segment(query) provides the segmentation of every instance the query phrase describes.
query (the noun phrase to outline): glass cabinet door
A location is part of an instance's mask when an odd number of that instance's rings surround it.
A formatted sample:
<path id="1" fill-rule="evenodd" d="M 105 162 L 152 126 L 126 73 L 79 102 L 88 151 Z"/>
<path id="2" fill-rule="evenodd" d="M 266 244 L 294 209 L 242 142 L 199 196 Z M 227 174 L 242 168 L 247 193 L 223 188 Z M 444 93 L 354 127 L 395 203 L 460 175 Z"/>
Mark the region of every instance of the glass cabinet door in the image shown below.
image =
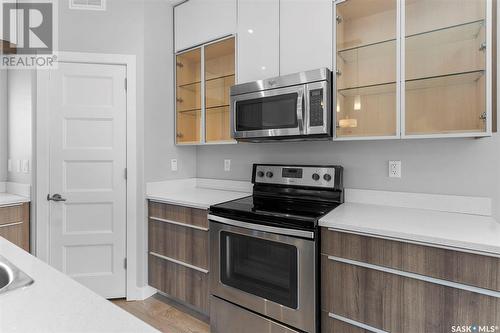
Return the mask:
<path id="1" fill-rule="evenodd" d="M 205 60 L 205 138 L 206 142 L 222 142 L 231 140 L 230 111 L 230 87 L 235 84 L 235 38 L 229 38 L 218 42 L 206 45 L 204 50 Z"/>
<path id="2" fill-rule="evenodd" d="M 477 133 L 486 132 L 486 5 L 486 0 L 405 0 L 405 22 L 404 26 L 405 92 L 405 135 L 453 134 L 458 133 Z"/>
<path id="3" fill-rule="evenodd" d="M 201 101 L 201 48 L 192 50 L 176 55 L 176 131 L 177 143 L 184 144 L 193 144 L 200 143 L 201 135 L 201 120 L 202 116 Z"/>
<path id="4" fill-rule="evenodd" d="M 349 0 L 336 5 L 336 66 L 337 73 L 336 90 L 336 134 L 337 138 L 356 137 L 387 137 L 398 136 L 397 77 L 397 21 L 398 11 L 397 0 Z"/>

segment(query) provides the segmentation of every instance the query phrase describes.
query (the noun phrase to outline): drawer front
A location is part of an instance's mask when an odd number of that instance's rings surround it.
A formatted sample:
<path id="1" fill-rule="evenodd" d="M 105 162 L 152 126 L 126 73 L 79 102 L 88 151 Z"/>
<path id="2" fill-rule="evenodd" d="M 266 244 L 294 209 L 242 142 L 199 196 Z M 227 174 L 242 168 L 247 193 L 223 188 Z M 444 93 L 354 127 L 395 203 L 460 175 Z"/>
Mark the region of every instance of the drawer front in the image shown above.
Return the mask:
<path id="1" fill-rule="evenodd" d="M 356 326 L 351 325 L 345 322 L 331 318 L 327 312 L 322 311 L 321 316 L 321 332 L 324 333 L 371 333 L 371 332 L 363 329 Z"/>
<path id="2" fill-rule="evenodd" d="M 155 219 L 159 219 L 164 220 L 190 225 L 201 228 L 208 229 L 208 224 L 207 211 L 205 210 L 198 209 L 180 206 L 150 201 L 149 204 L 149 217 Z"/>
<path id="3" fill-rule="evenodd" d="M 210 315 L 211 333 L 257 333 L 261 332 L 276 333 L 300 333 L 297 331 L 254 313 L 220 299 L 212 296 L 210 300 L 211 304 L 210 311 Z"/>
<path id="4" fill-rule="evenodd" d="M 201 312 L 208 315 L 209 309 L 209 305 L 208 274 L 153 256 L 149 254 L 149 285 L 164 293 L 196 308 Z"/>
<path id="5" fill-rule="evenodd" d="M 333 256 L 396 269 L 482 288 L 500 291 L 500 258 L 491 257 L 407 243 L 328 230 L 327 228 L 322 228 L 322 253 Z"/>
<path id="6" fill-rule="evenodd" d="M 2 207 L 0 209 L 0 225 L 16 223 L 23 221 L 24 217 L 23 213 L 23 209 L 24 205 L 18 205 L 14 206 Z"/>
<path id="7" fill-rule="evenodd" d="M 473 324 L 489 326 L 500 326 L 500 298 L 497 298 L 394 274 L 331 260 L 326 256 L 322 254 L 322 310 L 346 318 L 365 324 L 371 327 L 393 333 L 449 333 L 454 325 L 468 325 Z"/>
<path id="8" fill-rule="evenodd" d="M 196 229 L 158 221 L 150 220 L 148 229 L 149 237 L 149 251 L 174 259 L 181 261 L 194 266 L 208 270 L 208 251 L 209 247 L 208 242 L 209 237 L 208 232 Z"/>

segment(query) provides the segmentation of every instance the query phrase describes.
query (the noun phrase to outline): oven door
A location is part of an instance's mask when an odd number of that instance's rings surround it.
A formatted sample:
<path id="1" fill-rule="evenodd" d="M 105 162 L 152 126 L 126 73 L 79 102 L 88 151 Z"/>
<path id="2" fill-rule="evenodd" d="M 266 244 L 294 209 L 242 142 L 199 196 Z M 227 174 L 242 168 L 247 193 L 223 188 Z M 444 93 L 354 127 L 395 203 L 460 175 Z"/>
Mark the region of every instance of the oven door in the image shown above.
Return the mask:
<path id="1" fill-rule="evenodd" d="M 255 92 L 233 96 L 231 96 L 232 123 L 233 135 L 235 139 L 250 139 L 252 138 L 300 136 L 305 134 L 304 125 L 305 97 L 306 85 L 295 86 Z"/>
<path id="2" fill-rule="evenodd" d="M 316 259 L 315 241 L 288 235 L 279 234 L 281 228 L 274 228 L 212 216 L 210 222 L 210 238 L 211 264 L 210 284 L 211 294 L 278 321 L 307 332 L 316 332 L 317 318 L 316 298 L 317 292 Z M 308 235 L 314 237 L 314 233 L 304 232 L 304 236 Z M 259 229 L 276 231 L 275 232 L 263 231 Z M 223 223 L 214 222 L 215 218 Z M 289 230 L 293 233 L 301 231 Z"/>

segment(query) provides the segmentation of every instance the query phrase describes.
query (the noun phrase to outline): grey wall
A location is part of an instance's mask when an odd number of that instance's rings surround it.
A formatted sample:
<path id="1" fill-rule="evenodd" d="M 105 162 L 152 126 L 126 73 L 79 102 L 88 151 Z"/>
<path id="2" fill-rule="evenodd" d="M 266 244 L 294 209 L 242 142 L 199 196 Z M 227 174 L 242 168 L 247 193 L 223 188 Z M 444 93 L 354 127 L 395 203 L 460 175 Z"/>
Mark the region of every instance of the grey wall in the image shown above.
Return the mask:
<path id="1" fill-rule="evenodd" d="M 7 121 L 7 71 L 3 70 L 0 70 L 0 182 L 5 182 L 7 179 Z"/>
<path id="2" fill-rule="evenodd" d="M 195 165 L 196 153 L 195 149 L 176 149 L 173 144 L 171 131 L 173 119 L 172 62 L 172 26 L 171 7 L 165 0 L 107 0 L 107 12 L 69 10 L 67 1 L 59 2 L 59 50 L 64 51 L 106 53 L 132 54 L 137 56 L 137 114 L 138 178 L 140 182 L 137 193 L 139 200 L 137 244 L 139 249 L 146 248 L 147 237 L 145 219 L 145 204 L 143 197 L 145 190 L 145 182 L 156 180 L 164 180 L 169 178 L 194 177 L 196 172 Z M 138 254 L 138 285 L 146 284 L 146 250 Z M 168 166 L 171 158 L 177 158 L 180 168 L 179 172 L 171 173 Z"/>
<path id="3" fill-rule="evenodd" d="M 197 151 L 197 177 L 250 180 L 251 164 L 260 162 L 271 163 L 339 164 L 345 167 L 345 186 L 351 188 L 463 195 L 492 197 L 494 201 L 495 214 L 499 217 L 500 179 L 500 134 L 495 134 L 492 138 L 474 139 L 438 139 L 345 142 L 318 142 L 259 144 L 243 144 L 227 146 L 213 146 L 199 147 Z M 388 177 L 388 160 L 402 160 L 402 179 L 396 179 Z M 224 172 L 223 159 L 232 159 L 232 171 Z"/>
<path id="4" fill-rule="evenodd" d="M 8 118 L 8 157 L 12 162 L 12 170 L 8 172 L 8 181 L 18 183 L 27 184 L 31 184 L 32 178 L 31 170 L 32 168 L 32 119 L 34 95 L 35 94 L 33 85 L 34 81 L 34 72 L 31 70 L 9 70 L 7 84 Z M 25 173 L 22 170 L 18 171 L 16 167 L 17 162 L 23 160 L 29 161 L 29 172 Z"/>

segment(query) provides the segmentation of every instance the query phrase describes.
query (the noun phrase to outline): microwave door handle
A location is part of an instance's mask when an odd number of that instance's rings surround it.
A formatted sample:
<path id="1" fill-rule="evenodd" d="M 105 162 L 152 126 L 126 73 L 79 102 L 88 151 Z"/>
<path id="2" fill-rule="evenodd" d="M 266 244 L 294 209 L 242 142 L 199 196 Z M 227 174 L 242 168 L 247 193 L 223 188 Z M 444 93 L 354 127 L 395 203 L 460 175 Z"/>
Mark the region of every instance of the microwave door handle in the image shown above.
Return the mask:
<path id="1" fill-rule="evenodd" d="M 297 117 L 299 129 L 299 133 L 304 134 L 304 111 L 305 105 L 304 101 L 305 97 L 305 93 L 304 90 L 300 90 L 298 94 L 297 105 Z"/>

